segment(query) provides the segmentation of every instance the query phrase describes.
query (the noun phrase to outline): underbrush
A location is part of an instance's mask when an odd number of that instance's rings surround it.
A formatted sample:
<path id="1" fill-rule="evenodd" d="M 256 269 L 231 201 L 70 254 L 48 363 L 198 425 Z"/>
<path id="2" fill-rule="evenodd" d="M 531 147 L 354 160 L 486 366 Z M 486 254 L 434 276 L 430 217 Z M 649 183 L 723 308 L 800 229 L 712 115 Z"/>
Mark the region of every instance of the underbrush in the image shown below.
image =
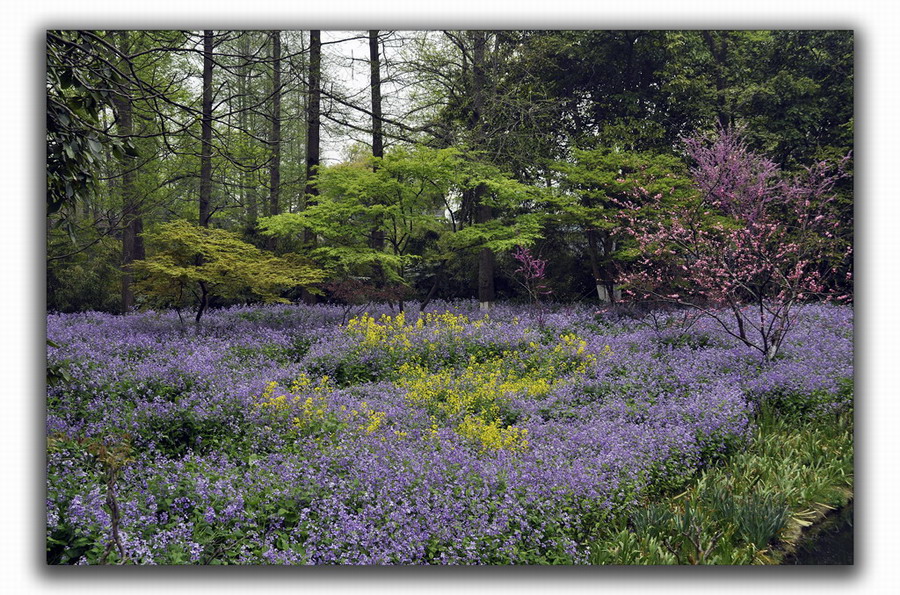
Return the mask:
<path id="1" fill-rule="evenodd" d="M 592 564 L 722 564 L 726 565 L 779 564 L 804 528 L 823 517 L 826 512 L 846 505 L 853 494 L 853 410 L 814 416 L 798 416 L 767 403 L 757 418 L 757 426 L 749 449 L 732 454 L 720 464 L 706 470 L 679 493 L 648 502 L 610 524 L 590 545 Z"/>

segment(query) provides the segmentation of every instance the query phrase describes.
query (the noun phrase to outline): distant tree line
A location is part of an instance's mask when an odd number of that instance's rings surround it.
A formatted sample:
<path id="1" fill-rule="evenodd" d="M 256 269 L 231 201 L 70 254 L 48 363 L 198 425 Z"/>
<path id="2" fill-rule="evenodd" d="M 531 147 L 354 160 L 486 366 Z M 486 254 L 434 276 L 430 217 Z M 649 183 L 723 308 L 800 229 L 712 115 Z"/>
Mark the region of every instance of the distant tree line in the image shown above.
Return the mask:
<path id="1" fill-rule="evenodd" d="M 853 33 L 848 31 L 368 31 L 325 35 L 320 31 L 203 31 L 47 31 L 47 304 L 54 311 L 100 310 L 122 312 L 141 306 L 195 308 L 200 316 L 207 307 L 262 300 L 348 301 L 350 294 L 425 305 L 435 298 L 477 298 L 486 309 L 497 299 L 529 299 L 515 278 L 517 248 L 526 246 L 547 265 L 544 286 L 551 299 L 615 302 L 648 265 L 640 240 L 658 231 L 636 236 L 629 214 L 662 224 L 709 193 L 698 176 L 697 154 L 683 140 L 732 135 L 748 153 L 768 157 L 779 171 L 765 183 L 794 192 L 806 168 L 840 167 L 840 175 L 827 176 L 829 230 L 839 244 L 853 244 Z M 835 243 L 827 254 L 844 258 L 837 264 L 816 251 L 822 289 L 852 295 L 850 256 Z M 322 163 L 324 136 L 346 138 L 345 156 L 340 163 Z M 366 75 L 365 90 L 350 87 L 336 74 L 344 66 Z M 766 213 L 781 226 L 797 215 L 786 206 Z M 350 41 L 369 50 L 363 56 L 345 51 Z"/>

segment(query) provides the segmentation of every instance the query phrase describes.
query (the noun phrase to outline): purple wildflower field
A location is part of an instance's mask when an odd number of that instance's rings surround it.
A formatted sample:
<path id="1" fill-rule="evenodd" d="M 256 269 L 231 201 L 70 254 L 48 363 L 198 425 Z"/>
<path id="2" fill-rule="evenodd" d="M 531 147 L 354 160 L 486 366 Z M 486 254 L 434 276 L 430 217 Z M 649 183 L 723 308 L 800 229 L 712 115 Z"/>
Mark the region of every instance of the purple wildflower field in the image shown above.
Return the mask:
<path id="1" fill-rule="evenodd" d="M 683 481 L 719 457 L 747 445 L 755 407 L 767 401 L 809 412 L 849 407 L 853 369 L 853 308 L 828 304 L 804 306 L 776 361 L 768 362 L 705 319 L 686 329 L 577 306 L 496 306 L 486 317 L 474 302 L 432 304 L 427 314 L 394 312 L 378 305 L 351 319 L 342 307 L 289 305 L 238 307 L 210 312 L 201 325 L 181 325 L 173 312 L 49 314 L 48 369 L 64 378 L 48 387 L 47 539 L 49 564 L 98 564 L 113 538 L 107 473 L 85 446 L 93 439 L 129 448 L 115 482 L 118 542 L 109 559 L 141 564 L 450 564 L 586 563 L 586 543 L 599 523 Z"/>

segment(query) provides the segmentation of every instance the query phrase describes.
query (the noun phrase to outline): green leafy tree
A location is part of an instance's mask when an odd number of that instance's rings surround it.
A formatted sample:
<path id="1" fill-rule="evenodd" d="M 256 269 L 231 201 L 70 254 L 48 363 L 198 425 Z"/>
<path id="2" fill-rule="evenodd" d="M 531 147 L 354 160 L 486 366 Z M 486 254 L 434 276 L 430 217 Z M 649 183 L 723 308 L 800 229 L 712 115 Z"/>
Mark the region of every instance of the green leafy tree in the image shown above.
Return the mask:
<path id="1" fill-rule="evenodd" d="M 557 113 L 553 125 L 537 132 L 549 143 L 557 145 L 559 153 L 566 154 L 573 147 L 613 146 L 631 150 L 660 149 L 671 143 L 680 132 L 674 130 L 659 90 L 660 79 L 658 73 L 665 63 L 665 31 L 616 30 L 612 31 L 549 31 L 533 32 L 528 35 L 516 61 L 520 80 L 535 80 L 530 86 L 541 91 L 533 101 L 553 104 Z"/>
<path id="2" fill-rule="evenodd" d="M 586 239 L 588 260 L 600 302 L 615 302 L 617 277 L 621 270 L 633 256 L 628 235 L 623 233 L 618 215 L 621 200 L 632 197 L 637 190 L 650 195 L 665 195 L 667 208 L 677 209 L 679 202 L 694 194 L 684 163 L 673 155 L 645 152 L 623 151 L 605 148 L 586 150 L 574 149 L 572 161 L 556 163 L 555 168 L 561 175 L 560 186 L 562 193 L 557 203 L 559 221 L 577 230 Z"/>
<path id="3" fill-rule="evenodd" d="M 698 128 L 711 132 L 715 127 L 742 126 L 750 147 L 771 155 L 791 171 L 799 171 L 810 161 L 844 157 L 853 147 L 853 31 L 759 31 L 669 31 L 665 35 L 666 58 L 658 73 L 659 95 L 664 114 L 678 138 Z"/>
<path id="4" fill-rule="evenodd" d="M 305 231 L 316 234 L 320 241 L 310 255 L 329 269 L 336 278 L 377 278 L 381 272 L 388 283 L 411 286 L 424 275 L 435 275 L 453 260 L 477 254 L 485 248 L 503 252 L 534 241 L 540 234 L 542 217 L 538 212 L 514 212 L 514 208 L 523 209 L 537 193 L 533 189 L 502 174 L 497 168 L 467 159 L 459 150 L 452 148 L 438 149 L 419 146 L 410 149 L 398 148 L 389 151 L 384 158 L 320 168 L 317 179 L 318 195 L 316 203 L 297 213 L 287 213 L 260 219 L 259 223 L 265 234 L 298 239 Z M 483 222 L 473 222 L 465 214 L 464 192 L 479 186 L 483 188 L 483 201 L 498 208 L 502 216 Z M 384 242 L 372 242 L 372 229 L 377 229 Z"/>
<path id="5" fill-rule="evenodd" d="M 133 262 L 132 267 L 141 278 L 136 285 L 137 292 L 144 297 L 145 305 L 175 308 L 180 318 L 182 309 L 192 304 L 196 312 L 195 319 L 198 324 L 208 305 L 211 296 L 228 299 L 254 297 L 265 302 L 288 302 L 279 295 L 282 290 L 299 287 L 309 289 L 324 280 L 324 272 L 296 255 L 288 254 L 279 257 L 242 241 L 237 234 L 225 230 L 200 227 L 183 220 L 177 220 L 160 226 L 156 231 L 144 234 L 147 241 L 154 249 L 151 257 Z"/>
<path id="6" fill-rule="evenodd" d="M 47 31 L 47 155 L 48 175 L 47 214 L 55 213 L 66 203 L 86 202 L 93 196 L 97 175 L 104 157 L 103 148 L 104 144 L 118 158 L 135 157 L 134 148 L 127 138 L 115 138 L 101 122 L 102 111 L 112 106 L 117 90 L 127 77 L 103 54 L 100 37 L 93 32 L 73 31 Z"/>
<path id="7" fill-rule="evenodd" d="M 371 168 L 371 159 L 321 168 L 315 182 L 318 192 L 317 200 L 299 212 L 261 218 L 259 223 L 264 235 L 297 239 L 314 234 L 319 240 L 310 253 L 318 261 L 324 263 L 335 278 L 363 277 L 374 280 L 376 271 L 381 271 L 388 283 L 404 283 L 405 272 L 417 257 L 410 249 L 416 238 L 430 230 L 440 227 L 440 222 L 434 211 L 437 190 L 431 176 L 441 167 L 439 163 L 415 159 L 406 151 L 398 150 L 385 160 L 378 159 L 379 168 Z M 380 230 L 385 242 L 372 243 L 372 229 Z M 416 170 L 416 164 L 425 168 Z"/>

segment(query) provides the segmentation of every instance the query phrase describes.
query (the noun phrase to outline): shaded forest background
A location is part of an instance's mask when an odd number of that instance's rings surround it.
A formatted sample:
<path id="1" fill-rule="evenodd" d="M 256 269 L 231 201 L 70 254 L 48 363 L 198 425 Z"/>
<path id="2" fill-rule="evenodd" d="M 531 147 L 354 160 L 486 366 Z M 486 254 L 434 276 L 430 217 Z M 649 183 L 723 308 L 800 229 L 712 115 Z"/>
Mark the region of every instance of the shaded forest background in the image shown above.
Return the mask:
<path id="1" fill-rule="evenodd" d="M 616 301 L 620 280 L 633 264 L 635 251 L 617 218 L 618 205 L 638 190 L 663 191 L 677 204 L 693 194 L 682 138 L 737 126 L 751 149 L 768 156 L 790 174 L 819 161 L 838 161 L 853 146 L 853 34 L 845 31 L 371 31 L 324 35 L 318 31 L 52 31 L 47 34 L 47 299 L 49 311 L 128 311 L 138 306 L 180 306 L 200 300 L 204 307 L 268 299 L 429 301 L 436 298 L 527 299 L 529 293 L 516 280 L 513 248 L 525 246 L 548 263 L 546 286 L 554 300 Z M 169 253 L 169 271 L 180 256 L 202 265 L 196 246 L 207 239 L 171 227 L 185 220 L 200 228 L 228 231 L 258 251 L 231 252 L 214 290 L 173 296 L 145 280 L 153 272 L 141 264 Z M 852 162 L 839 185 L 838 234 L 853 242 Z M 340 159 L 323 160 L 323 137 L 342 139 Z M 363 75 L 366 84 L 353 86 L 342 76 L 348 67 Z M 264 272 L 271 285 L 253 287 Z M 182 241 L 184 251 L 166 253 Z"/>

